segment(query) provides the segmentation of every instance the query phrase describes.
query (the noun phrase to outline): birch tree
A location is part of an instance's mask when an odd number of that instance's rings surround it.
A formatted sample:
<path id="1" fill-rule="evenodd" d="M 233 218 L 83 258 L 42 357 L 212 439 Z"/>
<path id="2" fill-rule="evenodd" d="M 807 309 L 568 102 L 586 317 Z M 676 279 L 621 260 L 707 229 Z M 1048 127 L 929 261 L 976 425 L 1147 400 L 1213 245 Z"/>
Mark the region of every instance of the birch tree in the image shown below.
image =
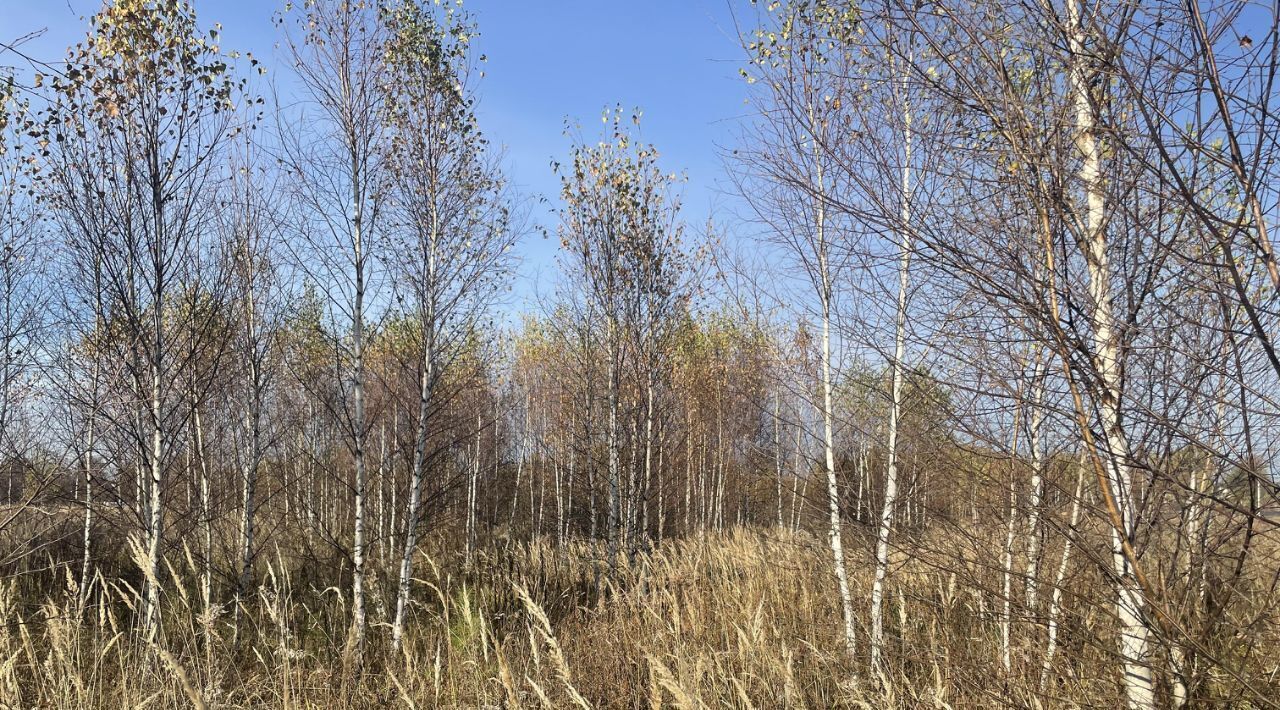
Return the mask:
<path id="1" fill-rule="evenodd" d="M 297 234 L 297 256 L 303 270 L 317 282 L 329 284 L 329 317 L 343 333 L 334 343 L 342 400 L 334 413 L 343 427 L 353 469 L 351 624 L 348 647 L 358 665 L 363 652 L 367 623 L 365 586 L 367 462 L 370 427 L 366 404 L 366 352 L 371 310 L 380 275 L 378 252 L 384 195 L 384 92 L 386 27 L 378 19 L 379 8 L 366 1 L 318 0 L 291 11 L 298 34 L 286 33 L 287 49 L 307 104 L 304 114 L 294 124 L 282 127 L 282 160 L 289 172 L 303 229 Z"/>
<path id="2" fill-rule="evenodd" d="M 107 302 L 119 329 L 122 360 L 127 364 L 132 415 L 115 421 L 138 446 L 134 453 L 146 473 L 143 552 L 147 584 L 142 617 L 144 632 L 154 638 L 159 624 L 161 559 L 165 520 L 165 488 L 184 420 L 174 383 L 182 383 L 186 361 L 176 356 L 180 318 L 207 319 L 210 313 L 177 313 L 181 295 L 200 286 L 194 280 L 199 262 L 209 259 L 208 206 L 221 162 L 216 158 L 236 129 L 233 111 L 242 89 L 217 44 L 217 30 L 200 32 L 192 9 L 187 3 L 120 0 L 109 4 L 91 20 L 90 40 L 72 49 L 65 74 L 54 80 L 55 97 L 46 126 L 50 143 L 50 200 L 58 214 L 65 242 L 82 275 L 100 275 Z"/>
<path id="3" fill-rule="evenodd" d="M 234 632 L 238 640 L 243 603 L 253 586 L 256 520 L 260 499 L 258 491 L 261 469 L 276 438 L 278 424 L 270 415 L 279 371 L 280 337 L 283 328 L 282 312 L 287 296 L 280 251 L 281 216 L 274 200 L 276 185 L 263 169 L 255 148 L 246 141 L 232 164 L 234 169 L 222 227 L 231 268 L 232 292 L 236 303 L 235 326 L 230 351 L 239 364 L 240 386 L 235 389 L 244 394 L 244 411 L 238 422 L 236 453 L 241 480 L 240 531 L 234 605 Z"/>
<path id="4" fill-rule="evenodd" d="M 586 281 L 590 300 L 605 322 L 607 416 L 606 449 L 608 460 L 608 558 L 611 571 L 616 569 L 619 547 L 625 534 L 623 517 L 622 436 L 621 432 L 623 359 L 630 314 L 636 312 L 635 284 L 646 276 L 635 268 L 645 264 L 654 246 L 674 236 L 672 216 L 675 210 L 669 188 L 675 177 L 657 166 L 658 152 L 651 146 L 638 143 L 624 124 L 625 114 L 618 108 L 603 114 L 609 138 L 591 146 L 578 141 L 571 153 L 571 165 L 557 167 L 561 175 L 561 196 L 566 206 L 560 211 L 559 235 L 566 261 Z M 630 116 L 633 123 L 639 125 L 639 111 Z"/>
<path id="5" fill-rule="evenodd" d="M 851 68 L 851 57 L 844 51 L 857 23 L 856 11 L 829 3 L 804 1 L 769 10 L 773 16 L 745 42 L 752 68 L 743 72 L 750 83 L 762 82 L 766 88 L 758 106 L 763 119 L 752 140 L 760 147 L 740 153 L 749 168 L 762 180 L 761 193 L 751 199 L 757 214 L 777 232 L 778 238 L 797 261 L 817 303 L 819 326 L 819 389 L 817 408 L 820 413 L 828 508 L 828 536 L 837 591 L 841 606 L 845 647 L 851 658 L 857 651 L 852 599 L 845 560 L 835 446 L 835 415 L 832 400 L 834 374 L 833 337 L 836 316 L 837 279 L 848 262 L 849 250 L 841 214 L 831 211 L 832 193 L 837 187 L 831 148 L 845 130 L 846 104 L 858 101 L 843 83 L 830 81 L 832 75 Z"/>
<path id="6" fill-rule="evenodd" d="M 415 328 L 417 404 L 409 489 L 392 632 L 393 646 L 399 648 L 403 637 L 421 517 L 423 485 L 429 463 L 436 458 L 428 448 L 433 420 L 439 407 L 435 397 L 442 374 L 467 362 L 457 357 L 486 314 L 494 296 L 505 286 L 514 234 L 510 227 L 503 181 L 475 119 L 475 59 L 470 48 L 477 32 L 470 18 L 454 7 L 441 11 L 413 0 L 385 10 L 388 35 L 383 104 L 388 123 L 387 160 L 393 202 L 389 218 L 400 258 L 393 260 Z"/>
<path id="7" fill-rule="evenodd" d="M 894 104 L 900 111 L 901 160 L 900 173 L 900 220 L 896 226 L 898 246 L 898 285 L 896 307 L 894 314 L 894 348 L 891 362 L 890 409 L 887 429 L 886 468 L 882 509 L 877 530 L 876 565 L 871 595 L 871 631 L 870 654 L 873 671 L 883 674 L 882 660 L 883 648 L 883 602 L 884 588 L 889 562 L 889 546 L 898 494 L 898 430 L 902 416 L 903 382 L 905 367 L 911 257 L 912 253 L 912 109 L 906 70 L 899 70 Z M 909 33 L 906 42 L 906 62 L 912 62 L 913 55 Z"/>
<path id="8" fill-rule="evenodd" d="M 50 289 L 57 267 L 42 256 L 54 247 L 44 237 L 39 186 L 43 178 L 41 157 L 49 145 L 40 128 L 39 117 L 23 87 L 17 84 L 11 68 L 0 66 L 0 452 L 8 462 L 19 462 L 31 456 L 32 426 L 39 423 L 30 416 L 36 413 L 41 389 L 35 386 L 48 344 L 44 337 L 54 323 L 47 315 L 57 293 Z M 0 520 L 0 529 L 7 533 L 17 532 L 28 542 L 17 544 L 8 555 L 10 559 L 24 558 L 39 540 L 17 526 L 18 518 L 52 483 L 35 471 L 19 492 L 15 490 L 12 472 L 5 491 L 9 511 Z M 82 392 L 74 381 L 66 383 L 66 391 Z"/>
<path id="9" fill-rule="evenodd" d="M 1112 545 L 1120 639 L 1120 653 L 1124 666 L 1124 686 L 1128 705 L 1132 708 L 1156 707 L 1154 684 L 1151 668 L 1150 630 L 1144 617 L 1145 598 L 1136 576 L 1133 548 L 1136 525 L 1132 454 L 1122 420 L 1121 337 L 1113 311 L 1111 257 L 1106 226 L 1107 208 L 1096 105 L 1100 98 L 1092 90 L 1096 75 L 1086 45 L 1091 41 L 1078 0 L 1066 0 L 1068 48 L 1071 56 L 1070 87 L 1075 113 L 1076 145 L 1081 157 L 1077 175 L 1085 203 L 1071 226 L 1084 255 L 1088 272 L 1092 335 L 1092 364 L 1097 374 L 1098 413 L 1106 475 L 1101 482 L 1103 498 L 1113 518 Z"/>

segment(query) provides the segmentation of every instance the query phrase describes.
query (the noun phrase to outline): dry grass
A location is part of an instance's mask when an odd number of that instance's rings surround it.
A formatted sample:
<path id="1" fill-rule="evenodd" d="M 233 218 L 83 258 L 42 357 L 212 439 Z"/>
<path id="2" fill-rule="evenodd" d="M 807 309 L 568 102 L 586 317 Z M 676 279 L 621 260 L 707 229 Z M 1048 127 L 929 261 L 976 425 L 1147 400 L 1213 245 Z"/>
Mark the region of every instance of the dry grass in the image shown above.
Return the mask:
<path id="1" fill-rule="evenodd" d="M 725 533 L 670 542 L 605 582 L 596 547 L 578 542 L 557 550 L 546 541 L 490 548 L 471 572 L 461 572 L 453 553 L 423 558 L 408 644 L 397 654 L 385 643 L 390 631 L 377 618 L 362 665 L 344 669 L 346 599 L 336 588 L 301 587 L 280 552 L 264 565 L 258 596 L 245 606 L 247 627 L 237 645 L 230 637 L 229 608 L 204 616 L 197 594 L 199 570 L 186 554 L 166 565 L 164 631 L 153 644 L 140 637 L 132 624 L 141 591 L 126 582 L 95 577 L 88 609 L 78 614 L 76 580 L 62 568 L 63 587 L 36 605 L 22 605 L 16 580 L 0 586 L 0 705 L 13 708 L 176 707 L 243 708 L 413 707 L 679 708 L 985 707 L 1114 707 L 1116 684 L 1106 609 L 1083 592 L 1101 583 L 1084 572 L 1073 575 L 1057 666 L 1043 695 L 1037 689 L 1043 629 L 1030 618 L 1015 622 L 1015 666 L 1006 674 L 999 663 L 998 575 L 978 545 L 916 539 L 915 547 L 933 554 L 898 560 L 889 607 L 890 677 L 870 678 L 863 659 L 845 657 L 823 539 L 776 530 L 736 529 Z M 865 620 L 871 569 L 864 552 L 850 558 L 860 619 Z M 1249 611 L 1258 615 L 1258 643 L 1277 644 L 1275 620 L 1256 598 Z M 1251 682 L 1267 678 L 1265 665 L 1280 647 L 1253 653 Z M 1233 679 L 1223 678 L 1220 696 L 1231 697 Z"/>

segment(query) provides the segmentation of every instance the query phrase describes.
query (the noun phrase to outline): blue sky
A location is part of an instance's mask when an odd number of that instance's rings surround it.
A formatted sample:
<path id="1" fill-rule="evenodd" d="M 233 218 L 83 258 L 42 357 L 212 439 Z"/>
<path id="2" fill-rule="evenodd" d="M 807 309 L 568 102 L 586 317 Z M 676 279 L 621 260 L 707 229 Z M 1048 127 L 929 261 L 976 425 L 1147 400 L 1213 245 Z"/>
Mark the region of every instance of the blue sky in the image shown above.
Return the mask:
<path id="1" fill-rule="evenodd" d="M 742 0 L 660 0 L 640 3 L 611 0 L 520 2 L 513 0 L 473 0 L 489 65 L 483 92 L 482 120 L 493 138 L 507 145 L 515 179 L 532 190 L 554 197 L 557 187 L 548 159 L 567 154 L 568 139 L 563 135 L 565 117 L 581 120 L 583 134 L 590 139 L 599 128 L 602 109 L 615 103 L 643 109 L 642 136 L 661 150 L 664 168 L 689 175 L 684 191 L 686 220 L 698 231 L 712 210 L 721 211 L 731 200 L 732 186 L 725 181 L 720 149 L 732 145 L 747 89 L 738 72 L 741 54 L 735 35 L 729 2 L 746 5 Z M 537 274 L 537 264 L 555 268 L 544 255 L 554 244 L 528 245 L 530 274 Z M 547 215 L 547 207 L 535 208 L 535 214 Z"/>
<path id="2" fill-rule="evenodd" d="M 745 0 L 652 0 L 644 3 L 618 0 L 470 0 L 465 4 L 480 24 L 478 51 L 487 56 L 479 110 L 482 127 L 495 143 L 504 146 L 511 177 L 521 193 L 534 200 L 543 195 L 552 201 L 546 204 L 531 203 L 531 222 L 553 227 L 553 207 L 558 186 L 549 161 L 566 156 L 570 140 L 564 136 L 565 119 L 580 121 L 585 137 L 595 138 L 603 108 L 616 104 L 643 108 L 642 136 L 661 150 L 664 169 L 688 174 L 684 195 L 686 221 L 699 232 L 711 212 L 735 212 L 731 186 L 725 178 L 720 149 L 732 147 L 748 88 L 738 74 L 742 54 L 736 41 L 732 10 L 746 17 L 751 11 Z M 61 59 L 67 46 L 84 37 L 87 17 L 100 7 L 100 0 L 0 0 L 0 41 L 8 42 L 27 32 L 44 29 L 46 33 L 25 45 L 23 51 L 48 62 Z M 279 38 L 271 17 L 284 0 L 194 0 L 201 25 L 223 24 L 221 43 L 224 50 L 250 51 L 268 63 L 284 95 L 289 93 L 288 67 L 272 58 Z M 555 280 L 555 242 L 531 231 L 521 247 L 523 277 L 516 297 L 549 292 Z"/>

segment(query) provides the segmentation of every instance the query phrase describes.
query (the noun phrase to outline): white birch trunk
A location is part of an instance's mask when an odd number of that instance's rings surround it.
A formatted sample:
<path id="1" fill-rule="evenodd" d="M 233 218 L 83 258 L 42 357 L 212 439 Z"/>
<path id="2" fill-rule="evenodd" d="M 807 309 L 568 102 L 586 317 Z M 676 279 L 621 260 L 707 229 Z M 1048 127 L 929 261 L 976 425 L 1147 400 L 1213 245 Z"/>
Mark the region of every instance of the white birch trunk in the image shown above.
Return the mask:
<path id="1" fill-rule="evenodd" d="M 833 567 L 841 603 L 846 648 L 851 658 L 856 654 L 856 639 L 853 621 L 853 609 L 844 556 L 837 476 L 835 468 L 834 454 L 829 322 L 829 299 L 824 297 L 822 323 L 822 374 L 824 447 L 829 513 L 829 541 L 833 559 Z"/>
<path id="2" fill-rule="evenodd" d="M 83 543 L 83 554 L 78 595 L 78 613 L 82 616 L 87 604 L 91 578 L 93 507 L 92 487 L 94 482 L 92 453 L 95 443 L 94 439 L 96 418 L 97 386 L 99 364 L 95 361 L 93 378 L 91 382 L 94 406 L 90 410 L 87 423 L 83 457 L 84 498 Z"/>
<path id="3" fill-rule="evenodd" d="M 421 516 L 422 487 L 425 476 L 430 408 L 435 372 L 434 330 L 429 322 L 424 337 L 424 349 L 420 365 L 419 386 L 418 419 L 416 427 L 413 460 L 410 473 L 409 499 L 405 517 L 404 542 L 400 560 L 395 613 L 392 628 L 392 646 L 397 652 L 401 647 L 412 582 L 413 556 L 416 550 L 417 534 Z"/>
<path id="4" fill-rule="evenodd" d="M 780 412 L 780 392 L 774 391 L 774 435 L 775 457 L 776 499 L 776 525 L 780 528 L 784 527 L 783 506 L 783 459 Z"/>
<path id="5" fill-rule="evenodd" d="M 642 547 L 647 547 L 648 525 L 649 491 L 653 475 L 655 400 L 655 374 L 651 366 L 647 371 L 646 384 L 646 401 L 644 421 L 644 447 L 642 495 L 643 513 L 638 529 L 639 543 Z"/>
<path id="6" fill-rule="evenodd" d="M 355 284 L 352 314 L 353 318 L 352 337 L 352 395 L 353 403 L 352 438 L 355 475 L 353 537 L 352 616 L 352 645 L 358 661 L 363 651 L 367 622 L 364 584 L 365 570 L 365 555 L 366 439 L 367 435 L 365 404 L 364 304 L 366 284 L 365 259 L 363 240 L 363 197 L 358 180 L 354 183 L 352 198 L 355 209 L 353 221 L 354 270 Z M 352 175 L 360 176 L 359 157 L 354 150 L 352 156 Z"/>
<path id="7" fill-rule="evenodd" d="M 1011 632 L 1013 608 L 1012 601 L 1013 552 L 1017 522 L 1017 503 L 1016 480 L 1011 467 L 1011 473 L 1008 483 L 1009 487 L 1005 539 L 1002 550 L 1001 564 L 1002 570 L 1002 611 L 1000 624 L 1001 636 L 1001 665 L 1007 675 L 1012 669 Z M 1015 431 L 1011 462 L 1017 460 L 1017 439 L 1016 430 L 1018 425 L 1015 417 L 1014 427 Z"/>
<path id="8" fill-rule="evenodd" d="M 663 472 L 663 460 L 665 452 L 665 446 L 663 442 L 663 437 L 667 432 L 663 428 L 658 438 L 658 452 L 655 473 L 658 491 L 656 504 L 657 522 L 656 540 L 658 544 L 662 543 L 664 537 L 666 513 L 666 495 Z"/>
<path id="9" fill-rule="evenodd" d="M 1112 554 L 1115 577 L 1116 611 L 1119 624 L 1119 653 L 1123 666 L 1123 686 L 1128 706 L 1135 709 L 1156 707 L 1151 665 L 1150 629 L 1143 617 L 1145 599 L 1123 548 L 1132 544 L 1135 527 L 1133 503 L 1129 494 L 1132 483 L 1131 451 L 1121 420 L 1121 400 L 1120 345 L 1112 308 L 1111 277 L 1105 227 L 1106 209 L 1101 165 L 1102 153 L 1097 138 L 1097 119 L 1089 91 L 1091 73 L 1086 66 L 1085 33 L 1078 0 L 1067 0 L 1066 5 L 1072 63 L 1070 79 L 1077 129 L 1076 145 L 1081 155 L 1079 177 L 1086 194 L 1086 213 L 1080 226 L 1080 240 L 1089 274 L 1089 294 L 1092 307 L 1092 337 L 1097 375 L 1098 414 L 1104 436 L 1107 485 L 1117 510 L 1120 528 L 1112 530 Z"/>
<path id="10" fill-rule="evenodd" d="M 160 593 L 160 553 L 163 520 L 162 485 L 164 447 L 161 393 L 161 380 L 159 360 L 162 356 L 161 346 L 157 344 L 151 385 L 150 418 L 151 439 L 150 446 L 149 477 L 147 556 L 147 591 L 144 618 L 144 629 L 148 639 L 154 640 L 158 634 Z"/>
<path id="11" fill-rule="evenodd" d="M 832 399 L 831 312 L 832 289 L 827 256 L 825 185 L 820 157 L 817 162 L 816 185 L 819 195 L 815 205 L 815 221 L 820 282 L 821 328 L 821 347 L 820 360 L 822 399 L 821 404 L 821 415 L 823 423 L 823 443 L 829 517 L 828 524 L 828 535 L 835 577 L 842 610 L 843 632 L 846 650 L 851 659 L 856 656 L 856 640 L 852 602 L 843 547 L 838 481 L 835 466 L 834 439 L 834 416 Z M 813 123 L 813 111 L 810 107 L 810 122 Z"/>
<path id="12" fill-rule="evenodd" d="M 902 189 L 899 280 L 895 325 L 895 345 L 892 365 L 891 408 L 888 425 L 887 458 L 885 488 L 877 534 L 875 569 L 871 597 L 871 668 L 884 675 L 882 664 L 883 642 L 883 602 L 885 581 L 889 560 L 889 544 L 897 497 L 898 457 L 897 450 L 903 386 L 906 330 L 906 316 L 911 248 L 910 219 L 912 129 L 910 108 L 906 98 L 907 88 L 905 78 L 902 83 L 904 159 L 902 170 Z"/>
<path id="13" fill-rule="evenodd" d="M 692 417 L 687 415 L 685 441 L 686 445 L 685 462 L 685 495 L 683 529 L 686 535 L 692 530 L 692 514 L 694 479 L 693 472 L 693 441 L 694 435 Z"/>
<path id="14" fill-rule="evenodd" d="M 609 502 L 607 540 L 607 557 L 611 576 L 616 570 L 621 522 L 620 497 L 619 424 L 619 378 L 618 327 L 613 314 L 609 314 L 607 319 L 608 323 L 608 354 L 607 383 L 608 411 L 607 438 Z"/>
<path id="15" fill-rule="evenodd" d="M 475 454 L 471 467 L 469 484 L 468 519 L 467 566 L 471 565 L 477 545 L 478 534 L 477 523 L 477 508 L 479 475 L 481 464 L 482 424 L 481 417 L 477 413 L 476 424 L 476 437 Z M 497 458 L 495 450 L 495 467 Z"/>
<path id="16" fill-rule="evenodd" d="M 386 425 L 384 420 L 379 426 L 379 452 L 377 474 L 377 496 L 376 535 L 379 559 L 385 564 L 386 559 L 387 535 L 386 505 L 387 451 Z"/>
<path id="17" fill-rule="evenodd" d="M 1027 614 L 1037 614 L 1038 596 L 1038 579 L 1041 549 L 1040 517 L 1043 499 L 1044 457 L 1042 432 L 1044 419 L 1044 380 L 1046 364 L 1042 359 L 1038 359 L 1033 376 L 1030 417 L 1028 430 L 1031 467 L 1031 484 L 1028 505 L 1025 580 L 1025 595 Z"/>
<path id="18" fill-rule="evenodd" d="M 1085 471 L 1085 462 L 1083 454 L 1079 462 L 1068 527 L 1059 564 L 1054 579 L 1047 619 L 1047 636 L 1046 649 L 1042 665 L 1039 686 L 1041 694 L 1045 691 L 1056 651 L 1059 626 L 1058 620 L 1061 615 L 1064 579 L 1068 569 L 1072 547 L 1078 527 L 1081 509 Z"/>
<path id="19" fill-rule="evenodd" d="M 249 359 L 248 382 L 250 398 L 246 421 L 249 436 L 247 456 L 242 467 L 243 483 L 240 558 L 240 566 L 237 583 L 234 618 L 234 636 L 238 641 L 241 617 L 241 606 L 252 582 L 252 565 L 255 528 L 257 478 L 262 457 L 262 427 L 264 376 L 260 359 L 258 322 L 253 292 L 253 284 L 251 276 L 246 291 L 247 346 Z M 246 252 L 245 263 L 251 265 L 251 257 Z"/>
<path id="20" fill-rule="evenodd" d="M 791 527 L 794 533 L 799 530 L 800 516 L 800 507 L 802 503 L 800 496 L 799 487 L 801 476 L 801 464 L 802 460 L 801 441 L 802 425 L 797 421 L 794 431 L 792 477 L 791 494 Z"/>

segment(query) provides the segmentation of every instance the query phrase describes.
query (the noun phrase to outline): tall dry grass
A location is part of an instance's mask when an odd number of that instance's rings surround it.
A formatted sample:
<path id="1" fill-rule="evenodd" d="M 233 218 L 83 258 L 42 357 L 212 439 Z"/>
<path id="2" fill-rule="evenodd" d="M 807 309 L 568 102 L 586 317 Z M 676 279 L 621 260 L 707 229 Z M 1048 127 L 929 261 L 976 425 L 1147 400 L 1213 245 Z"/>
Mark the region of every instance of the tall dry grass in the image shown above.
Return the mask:
<path id="1" fill-rule="evenodd" d="M 78 609 L 78 583 L 64 566 L 50 565 L 62 582 L 35 605 L 24 598 L 20 578 L 0 583 L 0 704 L 9 708 L 187 707 L 218 708 L 444 707 L 647 708 L 1116 707 L 1117 664 L 1109 654 L 1112 629 L 1102 581 L 1083 564 L 1069 577 L 1060 648 L 1046 688 L 1038 687 L 1044 628 L 1034 617 L 1014 620 L 1014 666 L 1005 673 L 1000 660 L 1000 571 L 983 539 L 932 532 L 910 542 L 921 554 L 896 559 L 887 627 L 892 643 L 887 677 L 870 677 L 864 659 L 845 656 L 823 539 L 782 530 L 738 528 L 724 533 L 672 541 L 607 577 L 600 547 L 576 541 L 559 549 L 546 541 L 495 546 L 483 551 L 473 569 L 464 569 L 455 551 L 423 556 L 407 644 L 392 653 L 381 621 L 372 629 L 370 646 L 358 664 L 343 656 L 348 609 L 343 590 L 297 581 L 307 574 L 279 550 L 263 564 L 257 596 L 246 602 L 241 637 L 232 639 L 226 606 L 205 613 L 198 595 L 200 568 L 189 553 L 175 556 L 164 567 L 163 631 L 155 640 L 139 636 L 132 619 L 141 601 L 140 584 L 95 576 L 85 609 Z M 1249 657 L 1248 683 L 1271 682 L 1261 693 L 1280 693 L 1280 677 L 1265 667 L 1280 651 L 1275 618 L 1261 595 L 1250 602 L 1259 649 Z M 857 599 L 866 599 L 872 573 L 867 543 L 859 540 L 850 562 Z M 1239 699 L 1238 679 L 1222 676 L 1210 696 Z M 388 580 L 374 577 L 374 598 L 389 599 Z"/>

